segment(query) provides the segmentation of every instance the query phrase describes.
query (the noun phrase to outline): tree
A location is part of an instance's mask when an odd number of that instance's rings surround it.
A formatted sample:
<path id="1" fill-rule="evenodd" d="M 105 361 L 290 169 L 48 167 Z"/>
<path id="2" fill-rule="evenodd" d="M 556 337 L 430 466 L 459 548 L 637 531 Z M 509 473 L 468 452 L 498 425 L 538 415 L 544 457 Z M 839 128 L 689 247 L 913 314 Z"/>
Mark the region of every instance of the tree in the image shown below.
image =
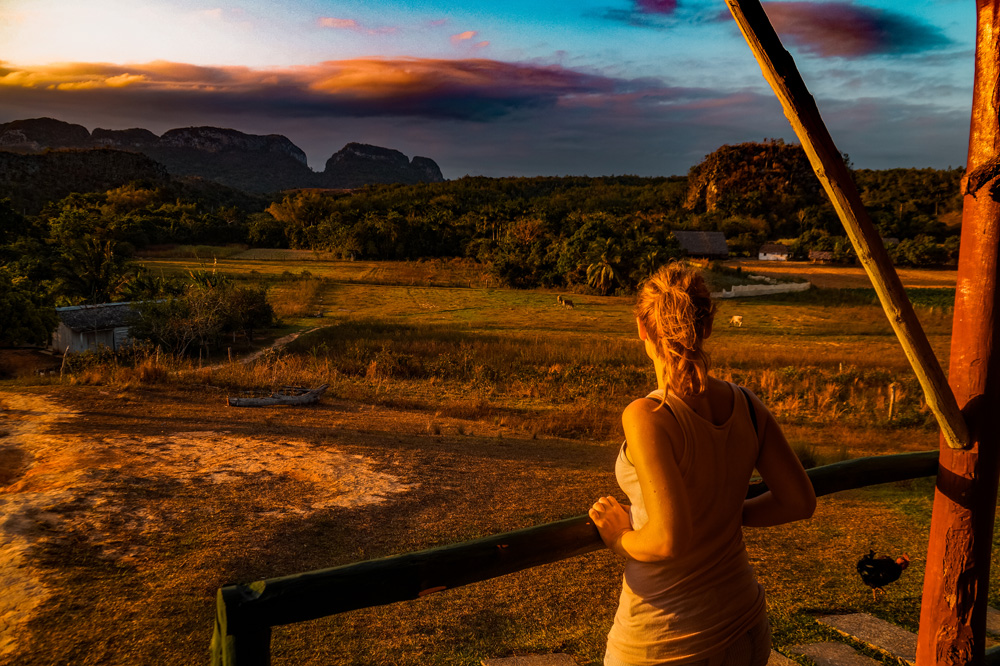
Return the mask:
<path id="1" fill-rule="evenodd" d="M 588 284 L 598 290 L 602 295 L 606 295 L 613 289 L 615 285 L 620 283 L 619 273 L 616 266 L 622 260 L 613 239 L 607 239 L 598 260 L 590 265 L 587 269 L 587 278 Z"/>
<path id="2" fill-rule="evenodd" d="M 4 267 L 0 267 L 0 346 L 12 346 L 28 344 L 42 345 L 48 342 L 58 323 L 54 307 L 35 292 L 27 279 L 16 275 Z"/>
<path id="3" fill-rule="evenodd" d="M 130 232 L 126 221 L 105 219 L 92 200 L 85 197 L 71 196 L 62 202 L 57 215 L 49 221 L 48 242 L 54 256 L 52 267 L 59 292 L 71 301 L 95 304 L 117 300 L 120 290 L 134 277 L 136 268 L 128 262 L 134 248 L 122 240 L 122 236 Z"/>
<path id="4" fill-rule="evenodd" d="M 243 333 L 251 340 L 254 330 L 272 325 L 275 319 L 273 309 L 266 299 L 266 288 L 259 286 L 243 286 L 227 281 L 192 281 L 182 294 L 138 304 L 139 320 L 132 330 L 133 338 L 147 340 L 177 355 L 184 355 L 194 348 L 209 350 L 219 347 L 225 333 Z"/>
<path id="5" fill-rule="evenodd" d="M 267 301 L 265 287 L 256 285 L 243 286 L 239 285 L 233 285 L 223 289 L 223 297 L 226 305 L 223 329 L 227 331 L 243 333 L 248 340 L 252 340 L 254 330 L 268 327 L 274 325 L 275 315 L 273 308 Z"/>

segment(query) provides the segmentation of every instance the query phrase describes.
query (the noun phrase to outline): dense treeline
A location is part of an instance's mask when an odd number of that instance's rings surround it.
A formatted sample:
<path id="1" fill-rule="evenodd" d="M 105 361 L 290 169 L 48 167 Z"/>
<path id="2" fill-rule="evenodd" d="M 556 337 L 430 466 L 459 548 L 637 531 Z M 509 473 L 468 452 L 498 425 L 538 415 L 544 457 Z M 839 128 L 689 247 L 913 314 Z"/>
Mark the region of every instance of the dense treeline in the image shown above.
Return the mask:
<path id="1" fill-rule="evenodd" d="M 7 200 L 0 201 L 0 305 L 5 306 L 0 321 L 0 345 L 45 343 L 56 325 L 55 306 L 127 301 L 153 301 L 159 305 L 143 310 L 143 324 L 150 332 L 149 339 L 182 353 L 192 344 L 209 349 L 224 333 L 251 336 L 254 330 L 271 324 L 273 317 L 262 286 L 234 284 L 211 274 L 192 274 L 188 280 L 169 280 L 152 274 L 131 260 L 137 248 L 178 240 L 203 243 L 238 243 L 246 237 L 247 220 L 255 215 L 237 207 L 212 207 L 201 202 L 169 200 L 169 190 L 132 185 L 101 193 L 75 194 L 47 206 L 37 215 L 29 218 L 14 209 Z"/>
<path id="2" fill-rule="evenodd" d="M 724 146 L 707 157 L 684 177 L 642 178 L 633 176 L 502 178 L 467 177 L 444 183 L 372 186 L 353 191 L 308 189 L 287 192 L 270 199 L 246 195 L 206 181 L 139 182 L 103 192 L 72 195 L 45 205 L 37 215 L 26 215 L 7 204 L 0 205 L 0 278 L 13 308 L 30 309 L 33 303 L 67 304 L 177 297 L 185 287 L 150 276 L 129 260 L 137 249 L 164 244 L 237 245 L 318 249 L 351 258 L 403 260 L 427 257 L 469 257 L 485 264 L 505 284 L 516 287 L 551 286 L 591 289 L 603 294 L 629 290 L 655 267 L 682 252 L 670 233 L 676 230 L 724 231 L 732 254 L 753 257 L 763 242 L 783 240 L 795 258 L 806 259 L 811 251 L 829 251 L 834 261 L 852 261 L 853 253 L 799 146 L 770 141 Z M 860 192 L 882 237 L 899 241 L 889 249 L 897 264 L 925 266 L 946 265 L 957 259 L 963 169 L 854 170 Z M 34 318 L 40 328 L 50 320 Z"/>

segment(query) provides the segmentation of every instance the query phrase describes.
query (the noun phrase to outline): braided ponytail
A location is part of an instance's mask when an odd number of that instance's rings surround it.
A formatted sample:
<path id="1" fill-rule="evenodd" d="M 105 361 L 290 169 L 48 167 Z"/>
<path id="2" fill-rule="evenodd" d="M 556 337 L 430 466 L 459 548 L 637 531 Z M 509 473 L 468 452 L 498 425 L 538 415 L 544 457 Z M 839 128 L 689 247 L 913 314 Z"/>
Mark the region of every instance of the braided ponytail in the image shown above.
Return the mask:
<path id="1" fill-rule="evenodd" d="M 672 263 L 660 268 L 641 285 L 634 312 L 655 347 L 657 355 L 665 364 L 668 389 L 682 397 L 701 394 L 707 387 L 709 359 L 703 348 L 704 339 L 710 331 L 716 309 L 701 273 L 680 263 Z"/>

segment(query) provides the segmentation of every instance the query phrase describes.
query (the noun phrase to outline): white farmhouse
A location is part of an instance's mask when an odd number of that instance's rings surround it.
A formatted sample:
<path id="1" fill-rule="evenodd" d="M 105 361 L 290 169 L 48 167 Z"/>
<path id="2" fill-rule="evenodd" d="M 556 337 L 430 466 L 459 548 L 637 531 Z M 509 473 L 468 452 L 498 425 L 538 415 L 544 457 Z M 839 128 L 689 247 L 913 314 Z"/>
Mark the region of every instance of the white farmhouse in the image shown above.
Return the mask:
<path id="1" fill-rule="evenodd" d="M 764 261 L 788 261 L 790 252 L 788 247 L 779 243 L 765 243 L 759 248 L 758 259 Z"/>
<path id="2" fill-rule="evenodd" d="M 52 348 L 59 353 L 74 352 L 82 352 L 103 346 L 115 351 L 130 342 L 130 326 L 137 315 L 130 302 L 55 308 L 59 323 L 52 339 Z"/>

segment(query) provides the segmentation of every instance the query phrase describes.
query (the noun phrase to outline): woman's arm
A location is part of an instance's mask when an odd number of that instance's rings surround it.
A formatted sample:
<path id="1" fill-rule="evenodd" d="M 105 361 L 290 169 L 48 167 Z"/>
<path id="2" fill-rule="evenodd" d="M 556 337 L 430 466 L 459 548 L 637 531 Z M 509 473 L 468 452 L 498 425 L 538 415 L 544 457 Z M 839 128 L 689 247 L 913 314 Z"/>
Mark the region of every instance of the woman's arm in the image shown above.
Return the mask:
<path id="1" fill-rule="evenodd" d="M 647 523 L 639 530 L 632 529 L 624 509 L 611 497 L 600 498 L 589 513 L 607 546 L 619 553 L 640 561 L 656 561 L 675 557 L 683 545 L 689 542 L 692 534 L 691 516 L 681 475 L 674 459 L 671 441 L 683 437 L 677 422 L 668 411 L 653 413 L 657 403 L 647 399 L 633 401 L 625 410 L 622 417 L 629 454 L 635 466 L 648 517 Z"/>
<path id="2" fill-rule="evenodd" d="M 754 527 L 771 526 L 811 517 L 815 509 L 816 501 L 814 489 L 798 458 L 787 441 L 780 427 L 763 404 L 751 393 L 750 407 L 759 415 L 764 414 L 764 419 L 758 418 L 761 428 L 759 434 L 759 452 L 756 467 L 768 487 L 768 492 L 744 502 L 743 513 L 743 525 Z"/>

